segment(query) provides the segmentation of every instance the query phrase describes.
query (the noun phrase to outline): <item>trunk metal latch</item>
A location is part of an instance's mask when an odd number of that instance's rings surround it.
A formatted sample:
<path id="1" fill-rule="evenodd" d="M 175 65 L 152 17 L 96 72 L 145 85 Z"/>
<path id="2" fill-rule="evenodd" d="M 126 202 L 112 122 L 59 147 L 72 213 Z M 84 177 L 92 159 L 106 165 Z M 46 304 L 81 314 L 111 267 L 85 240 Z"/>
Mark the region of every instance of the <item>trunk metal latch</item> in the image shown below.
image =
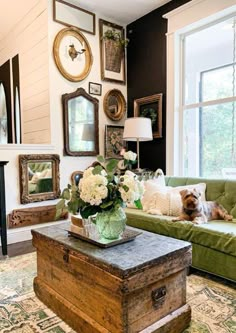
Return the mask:
<path id="1" fill-rule="evenodd" d="M 152 303 L 154 308 L 157 309 L 163 304 L 165 299 L 166 293 L 166 287 L 164 286 L 162 287 L 161 287 L 152 291 L 151 298 L 152 296 Z"/>

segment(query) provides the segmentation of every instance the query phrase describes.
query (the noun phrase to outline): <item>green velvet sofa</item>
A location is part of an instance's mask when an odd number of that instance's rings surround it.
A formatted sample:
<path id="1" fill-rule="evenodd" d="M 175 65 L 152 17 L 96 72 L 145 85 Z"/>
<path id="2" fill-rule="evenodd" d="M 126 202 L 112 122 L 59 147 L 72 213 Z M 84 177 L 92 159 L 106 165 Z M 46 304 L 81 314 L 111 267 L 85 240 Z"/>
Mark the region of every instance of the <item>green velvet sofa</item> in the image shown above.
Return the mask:
<path id="1" fill-rule="evenodd" d="M 227 210 L 234 218 L 232 222 L 222 221 L 224 220 L 211 221 L 206 224 L 199 225 L 195 225 L 188 221 L 172 222 L 172 217 L 169 216 L 151 215 L 141 210 L 126 208 L 127 218 L 127 225 L 146 230 L 163 235 L 192 242 L 192 266 L 196 268 L 236 282 L 236 181 L 226 180 L 213 180 L 201 178 L 165 177 L 167 186 L 178 186 L 201 183 L 206 183 L 206 200 L 211 201 L 216 201 L 224 206 Z"/>

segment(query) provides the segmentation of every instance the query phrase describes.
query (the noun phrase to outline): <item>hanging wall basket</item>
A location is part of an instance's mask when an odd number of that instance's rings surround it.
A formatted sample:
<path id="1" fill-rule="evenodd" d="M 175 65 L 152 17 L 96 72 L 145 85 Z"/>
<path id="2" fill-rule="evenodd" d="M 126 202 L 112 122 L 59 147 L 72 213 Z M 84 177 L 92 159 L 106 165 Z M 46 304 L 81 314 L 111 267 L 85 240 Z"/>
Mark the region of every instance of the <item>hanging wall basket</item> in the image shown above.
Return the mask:
<path id="1" fill-rule="evenodd" d="M 116 41 L 112 40 L 106 40 L 105 43 L 105 69 L 111 71 L 118 73 L 120 73 L 121 69 L 121 63 L 123 55 L 123 49 L 122 45 L 118 44 Z"/>

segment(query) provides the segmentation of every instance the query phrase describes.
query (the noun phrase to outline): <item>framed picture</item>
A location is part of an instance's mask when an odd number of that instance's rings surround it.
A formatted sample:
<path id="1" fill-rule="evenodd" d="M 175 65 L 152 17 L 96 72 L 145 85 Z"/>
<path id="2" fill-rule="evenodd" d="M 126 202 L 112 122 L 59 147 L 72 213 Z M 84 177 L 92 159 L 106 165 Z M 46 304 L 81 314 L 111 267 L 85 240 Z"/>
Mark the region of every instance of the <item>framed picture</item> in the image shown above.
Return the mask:
<path id="1" fill-rule="evenodd" d="M 81 33 L 79 29 L 74 27 L 69 27 L 63 29 L 59 31 L 54 40 L 53 47 L 53 54 L 56 65 L 61 74 L 67 79 L 73 82 L 77 82 L 81 81 L 87 77 L 90 72 L 93 62 L 93 58 L 90 46 L 85 36 Z"/>
<path id="2" fill-rule="evenodd" d="M 123 148 L 127 149 L 127 143 L 123 139 L 124 126 L 120 126 L 106 125 L 105 130 L 105 145 L 104 143 L 105 149 L 105 158 L 113 158 L 122 159 L 122 157 L 120 153 Z"/>
<path id="3" fill-rule="evenodd" d="M 63 118 L 64 140 L 64 154 L 71 156 L 95 156 L 99 154 L 99 138 L 98 134 L 99 126 L 98 99 L 90 95 L 82 88 L 78 88 L 75 92 L 63 94 L 62 96 Z"/>
<path id="4" fill-rule="evenodd" d="M 125 84 L 125 46 L 126 40 L 124 36 L 124 29 L 123 27 L 107 21 L 99 19 L 99 26 L 100 48 L 101 74 L 101 80 L 106 81 L 115 82 Z M 113 38 L 117 38 L 123 42 L 121 43 L 116 41 L 112 39 L 112 35 L 116 37 Z M 107 35 L 110 38 L 103 38 Z"/>
<path id="5" fill-rule="evenodd" d="M 162 136 L 162 93 L 158 94 L 157 94 L 137 99 L 134 100 L 134 116 L 139 117 L 143 117 L 150 118 L 152 123 L 153 137 L 156 138 L 161 138 Z"/>
<path id="6" fill-rule="evenodd" d="M 102 85 L 97 83 L 91 82 L 89 82 L 89 94 L 95 95 L 99 95 L 100 97 L 102 94 Z"/>
<path id="7" fill-rule="evenodd" d="M 70 27 L 73 26 L 78 28 L 82 31 L 95 35 L 95 14 L 79 7 L 62 0 L 54 0 L 53 5 L 53 17 L 54 21 L 55 21 Z"/>
<path id="8" fill-rule="evenodd" d="M 124 116 L 126 112 L 126 102 L 124 97 L 120 90 L 116 89 L 113 89 L 108 91 L 104 97 L 103 104 L 104 111 L 108 118 L 109 118 L 114 121 L 118 121 L 122 119 Z"/>
<path id="9" fill-rule="evenodd" d="M 26 154 L 22 155 L 19 155 L 19 162 L 20 196 L 20 202 L 24 204 L 41 201 L 59 198 L 60 194 L 60 178 L 59 169 L 60 159 L 59 155 L 55 154 Z"/>

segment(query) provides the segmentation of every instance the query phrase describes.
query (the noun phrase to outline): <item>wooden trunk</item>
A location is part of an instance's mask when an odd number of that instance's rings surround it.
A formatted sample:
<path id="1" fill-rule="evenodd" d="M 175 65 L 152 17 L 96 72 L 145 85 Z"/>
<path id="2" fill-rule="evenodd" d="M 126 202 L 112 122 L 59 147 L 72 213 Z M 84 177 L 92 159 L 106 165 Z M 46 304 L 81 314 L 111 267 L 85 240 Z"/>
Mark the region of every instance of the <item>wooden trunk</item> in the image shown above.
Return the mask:
<path id="1" fill-rule="evenodd" d="M 190 321 L 190 308 L 186 303 L 186 269 L 191 261 L 191 247 L 188 243 L 145 232 L 134 241 L 107 249 L 100 249 L 93 245 L 77 239 L 69 238 L 64 230 L 54 227 L 50 227 L 36 231 L 32 231 L 33 237 L 33 244 L 37 249 L 37 276 L 34 282 L 34 289 L 38 297 L 76 331 L 82 333 L 114 332 L 170 333 L 180 333 L 187 327 Z M 158 246 L 166 247 L 169 251 L 161 249 L 161 256 Z"/>

